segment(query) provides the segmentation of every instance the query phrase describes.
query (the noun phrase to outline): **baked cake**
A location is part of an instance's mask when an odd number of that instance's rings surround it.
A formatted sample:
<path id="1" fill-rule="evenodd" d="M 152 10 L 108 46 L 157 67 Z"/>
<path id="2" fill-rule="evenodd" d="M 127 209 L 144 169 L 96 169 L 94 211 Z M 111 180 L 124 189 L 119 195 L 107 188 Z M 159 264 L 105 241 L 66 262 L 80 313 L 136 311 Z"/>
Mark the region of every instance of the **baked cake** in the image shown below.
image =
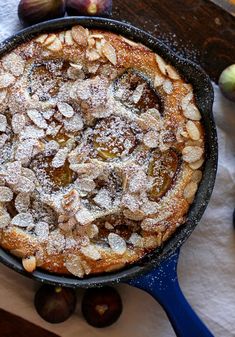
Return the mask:
<path id="1" fill-rule="evenodd" d="M 33 272 L 38 267 L 54 273 L 70 273 L 78 277 L 116 270 L 136 262 L 147 253 L 162 245 L 186 219 L 189 206 L 193 201 L 202 175 L 201 168 L 204 158 L 204 133 L 200 113 L 196 105 L 192 86 L 184 80 L 175 68 L 145 46 L 110 32 L 75 26 L 68 30 L 40 35 L 22 44 L 0 59 L 0 243 L 2 247 L 21 259 L 26 271 Z"/>

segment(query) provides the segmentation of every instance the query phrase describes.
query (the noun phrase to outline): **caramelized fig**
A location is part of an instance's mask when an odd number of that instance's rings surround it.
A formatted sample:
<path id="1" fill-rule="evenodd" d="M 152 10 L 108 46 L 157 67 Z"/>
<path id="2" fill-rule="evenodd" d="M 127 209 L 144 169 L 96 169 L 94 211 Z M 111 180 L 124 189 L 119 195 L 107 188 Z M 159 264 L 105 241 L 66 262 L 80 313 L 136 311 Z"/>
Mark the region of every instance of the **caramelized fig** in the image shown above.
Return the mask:
<path id="1" fill-rule="evenodd" d="M 97 124 L 94 130 L 94 136 L 93 141 L 94 147 L 97 151 L 99 156 L 105 160 L 119 157 L 124 154 L 128 154 L 132 153 L 134 149 L 137 144 L 137 140 L 133 131 L 126 121 L 118 117 L 111 118 L 103 120 Z"/>
<path id="2" fill-rule="evenodd" d="M 156 90 L 151 86 L 149 82 L 145 77 L 145 76 L 133 70 L 128 70 L 121 75 L 114 83 L 114 94 L 116 99 L 120 101 L 126 106 L 130 108 L 135 109 L 137 113 L 141 113 L 153 108 L 159 110 L 160 114 L 162 111 L 162 103 L 160 98 Z"/>
<path id="3" fill-rule="evenodd" d="M 176 175 L 177 170 L 179 166 L 179 159 L 177 153 L 173 149 L 169 149 L 169 150 L 165 152 L 161 152 L 157 150 L 154 152 L 149 164 L 148 173 L 149 176 L 154 177 L 154 183 L 152 187 L 149 192 L 149 196 L 150 200 L 156 201 L 163 197 L 169 189 L 173 183 Z"/>

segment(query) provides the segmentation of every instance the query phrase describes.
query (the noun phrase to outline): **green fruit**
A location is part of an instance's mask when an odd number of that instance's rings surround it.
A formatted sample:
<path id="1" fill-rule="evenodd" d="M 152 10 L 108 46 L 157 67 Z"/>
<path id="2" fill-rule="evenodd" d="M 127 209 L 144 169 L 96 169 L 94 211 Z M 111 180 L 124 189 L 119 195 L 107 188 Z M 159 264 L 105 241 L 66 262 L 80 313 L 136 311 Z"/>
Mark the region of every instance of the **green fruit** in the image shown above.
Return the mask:
<path id="1" fill-rule="evenodd" d="M 225 69 L 221 74 L 219 80 L 219 85 L 221 90 L 224 95 L 224 96 L 233 101 L 235 101 L 235 64 L 233 64 Z"/>

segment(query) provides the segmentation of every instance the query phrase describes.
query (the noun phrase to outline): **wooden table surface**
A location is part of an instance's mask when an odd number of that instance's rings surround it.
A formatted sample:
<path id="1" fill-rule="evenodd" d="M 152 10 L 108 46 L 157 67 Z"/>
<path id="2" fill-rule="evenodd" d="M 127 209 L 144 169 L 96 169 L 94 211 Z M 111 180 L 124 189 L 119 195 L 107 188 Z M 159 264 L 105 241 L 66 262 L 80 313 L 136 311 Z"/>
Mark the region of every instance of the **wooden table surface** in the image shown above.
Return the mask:
<path id="1" fill-rule="evenodd" d="M 134 0 L 113 0 L 113 18 L 123 20 L 147 31 L 167 44 L 169 47 L 182 56 L 190 59 L 201 65 L 210 76 L 212 80 L 217 81 L 220 73 L 227 66 L 235 62 L 235 18 L 209 1 L 203 0 L 150 0 L 146 1 Z M 27 336 L 38 337 L 55 337 L 57 336 L 35 325 L 7 312 L 0 310 L 0 337 L 23 337 Z"/>

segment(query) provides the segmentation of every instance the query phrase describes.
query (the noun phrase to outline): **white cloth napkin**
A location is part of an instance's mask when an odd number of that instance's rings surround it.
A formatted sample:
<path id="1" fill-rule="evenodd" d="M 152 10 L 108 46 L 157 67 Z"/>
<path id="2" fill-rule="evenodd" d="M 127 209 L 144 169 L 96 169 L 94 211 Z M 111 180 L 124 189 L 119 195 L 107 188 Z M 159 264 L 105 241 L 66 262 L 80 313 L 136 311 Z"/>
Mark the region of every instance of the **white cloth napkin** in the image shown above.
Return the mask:
<path id="1" fill-rule="evenodd" d="M 232 226 L 232 214 L 235 204 L 235 104 L 228 101 L 221 94 L 217 86 L 214 86 L 215 93 L 214 112 L 218 129 L 219 143 L 219 165 L 215 188 L 209 205 L 199 225 L 182 248 L 179 263 L 179 277 L 182 288 L 188 300 L 199 315 L 212 331 L 216 337 L 235 337 L 235 231 Z M 175 335 L 165 314 L 158 303 L 143 291 L 124 285 L 118 285 L 124 304 L 123 314 L 117 323 L 106 329 L 96 329 L 89 326 L 83 319 L 80 312 L 80 301 L 78 301 L 76 313 L 66 322 L 56 325 L 51 325 L 43 321 L 36 313 L 33 304 L 34 293 L 39 285 L 0 264 L 0 307 L 54 332 L 63 337 L 72 337 L 76 336 L 93 337 L 105 336 L 120 337 L 132 336 L 139 337 L 151 337 L 155 336 L 174 337 Z M 0 40 L 10 35 L 20 27 L 16 15 L 17 0 L 6 1 L 0 0 Z M 81 298 L 82 290 L 78 290 L 78 298 Z"/>

